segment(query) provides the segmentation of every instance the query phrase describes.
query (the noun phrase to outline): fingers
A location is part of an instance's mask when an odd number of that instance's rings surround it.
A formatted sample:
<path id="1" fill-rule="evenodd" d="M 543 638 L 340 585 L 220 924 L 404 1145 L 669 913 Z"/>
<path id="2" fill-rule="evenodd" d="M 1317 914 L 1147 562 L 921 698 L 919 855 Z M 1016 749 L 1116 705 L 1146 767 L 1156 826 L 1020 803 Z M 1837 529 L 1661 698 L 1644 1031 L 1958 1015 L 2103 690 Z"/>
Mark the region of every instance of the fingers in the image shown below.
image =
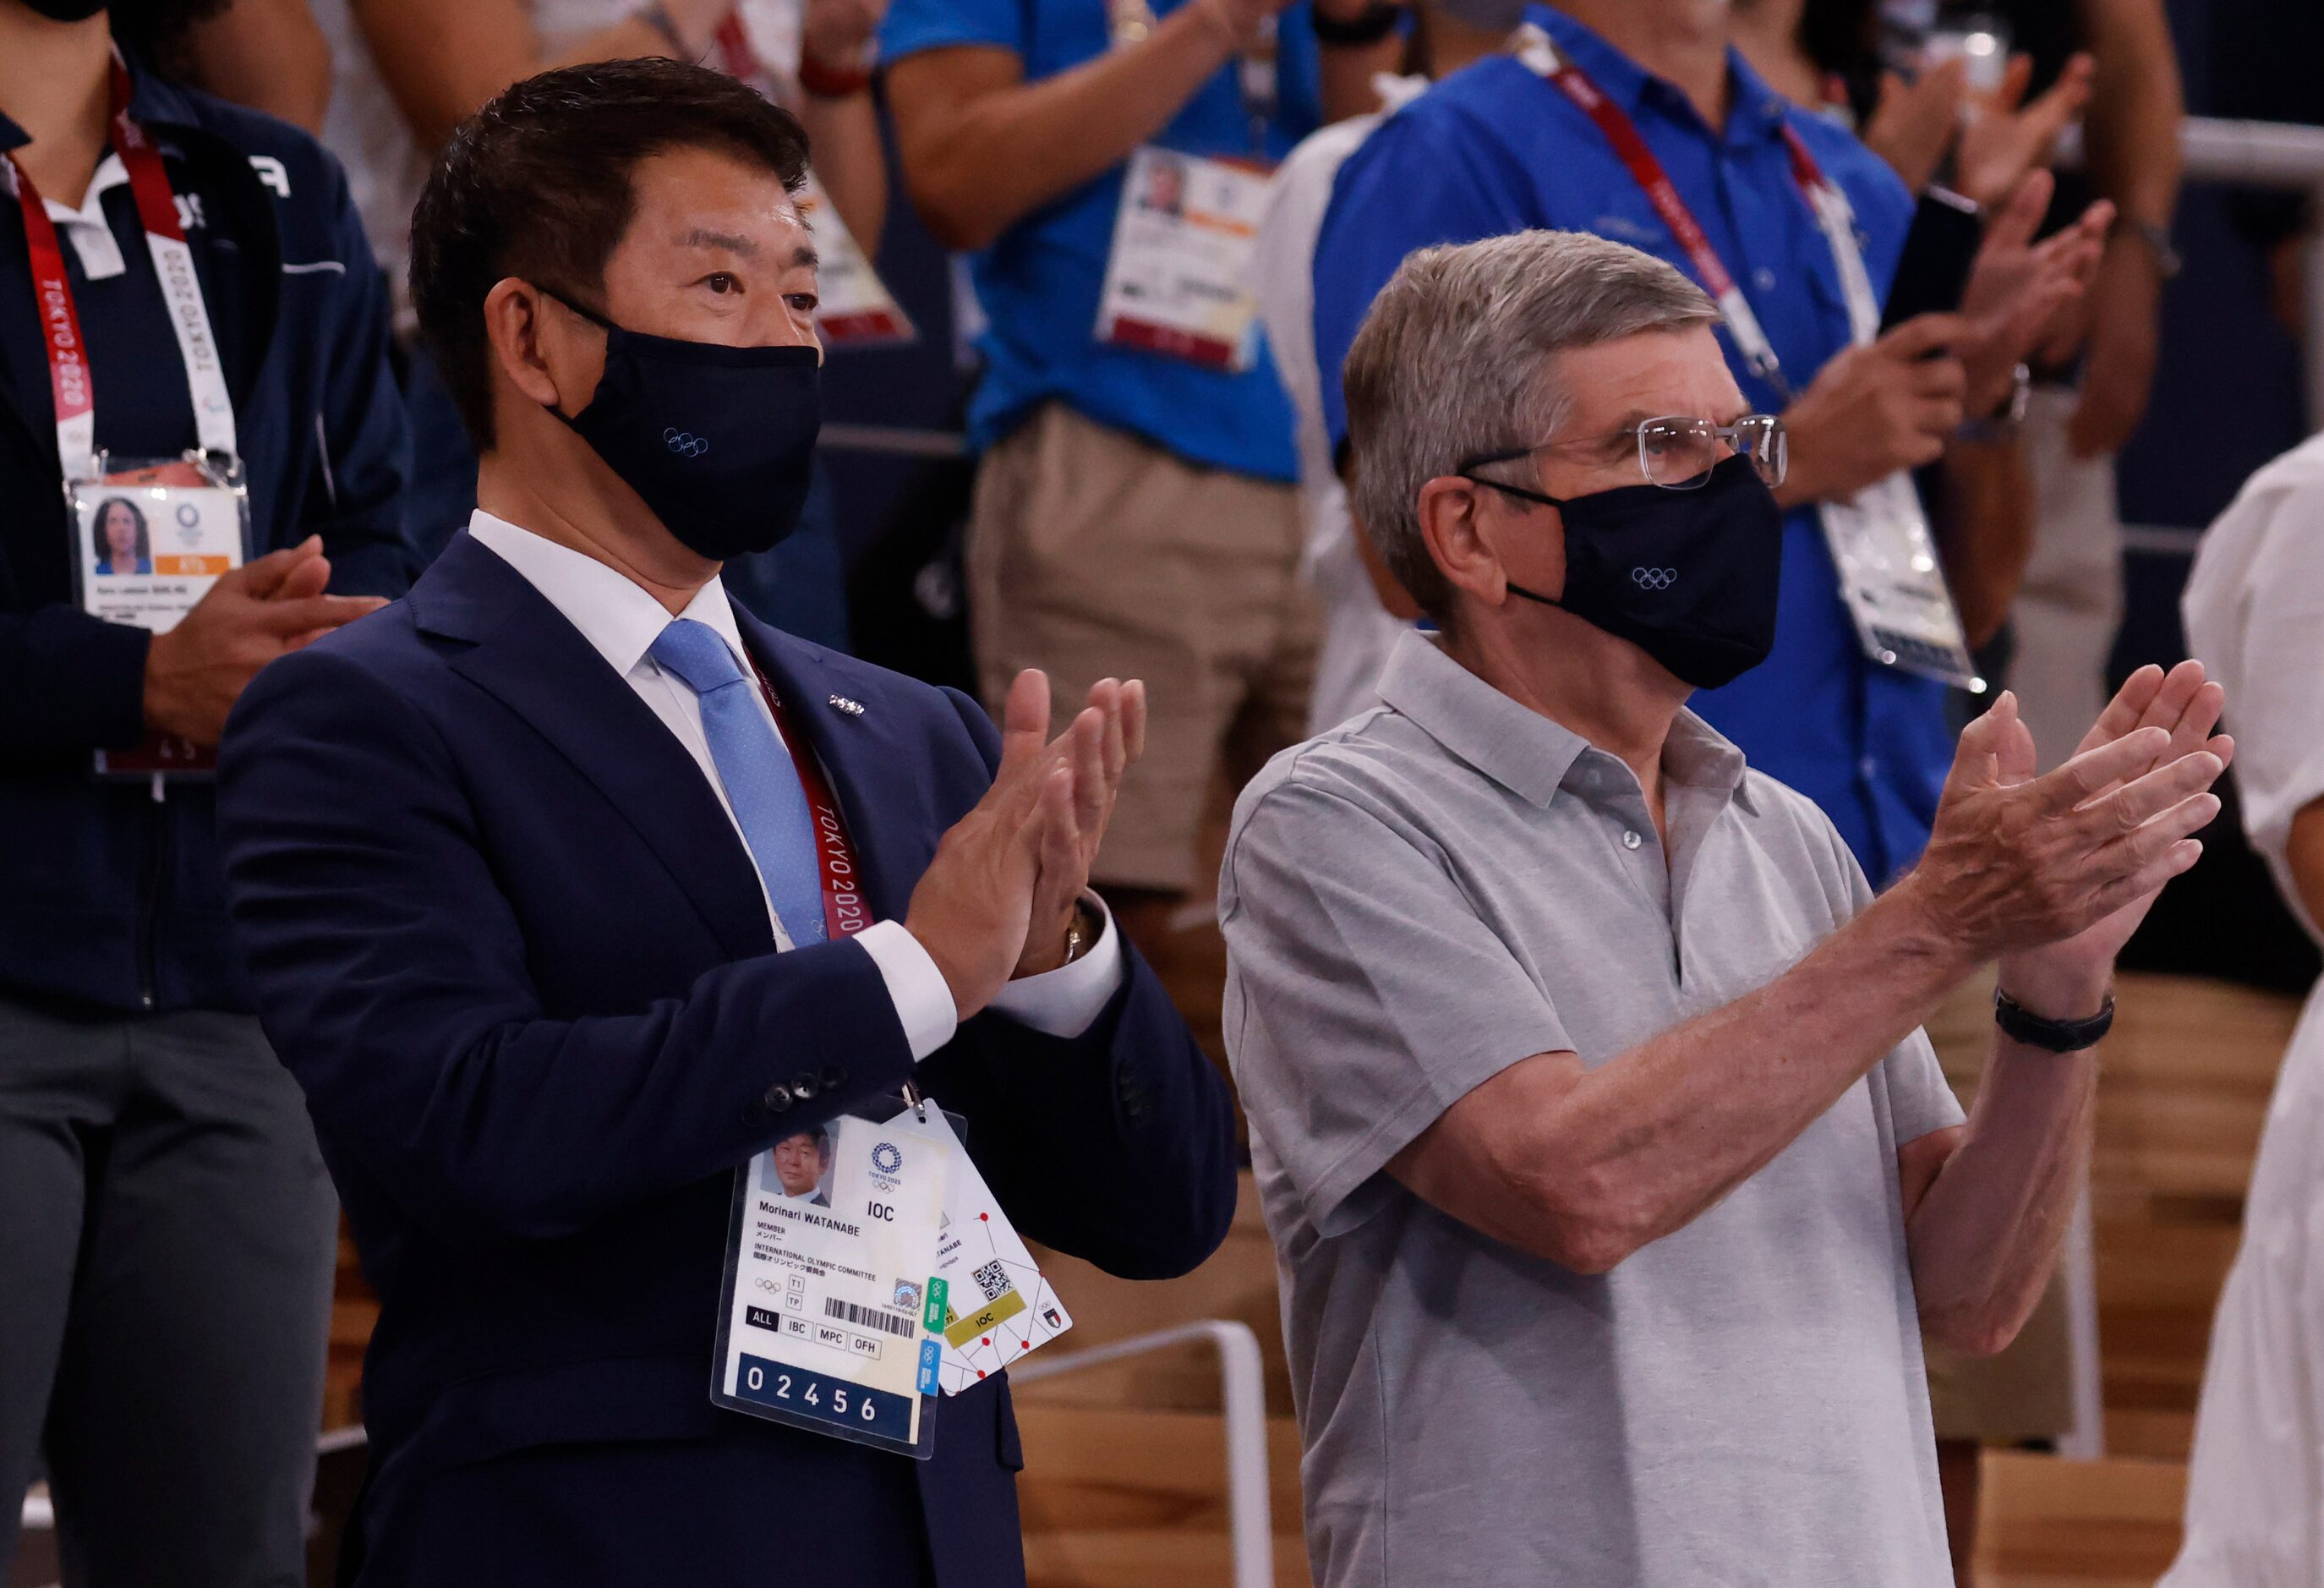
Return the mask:
<path id="1" fill-rule="evenodd" d="M 2095 60 L 2086 53 L 2072 57 L 2055 82 L 2025 110 L 2024 115 L 2037 150 L 2046 155 L 2051 143 L 2066 125 L 2080 114 L 2090 98 L 2095 73 Z"/>
<path id="2" fill-rule="evenodd" d="M 1131 679 L 1124 686 L 1121 719 L 1126 765 L 1137 762 L 1145 753 L 1148 719 L 1148 699 L 1146 688 L 1141 679 Z"/>
<path id="3" fill-rule="evenodd" d="M 2034 62 L 2030 55 L 2019 51 L 2012 55 L 2006 67 L 2003 80 L 1987 102 L 1991 110 L 2003 114 L 2013 113 L 2022 102 L 2032 80 Z"/>
<path id="4" fill-rule="evenodd" d="M 2150 663 L 2135 670 L 2125 681 L 2077 748 L 2077 754 L 2123 736 L 2146 722 L 2146 714 L 2166 680 L 2163 669 Z"/>
<path id="5" fill-rule="evenodd" d="M 2036 168 L 2022 176 L 1997 213 L 1989 221 L 1980 252 L 2013 250 L 2030 245 L 2047 210 L 2054 187 L 2054 179 L 2047 170 Z"/>
<path id="6" fill-rule="evenodd" d="M 2207 752 L 2197 752 L 2146 771 L 2092 802 L 2080 813 L 2082 820 L 2095 828 L 2105 827 L 2125 834 L 2136 833 L 2166 814 L 2209 799 L 2214 816 L 2218 807 L 2218 798 L 2206 792 L 2224 770 L 2224 762 Z M 2211 818 L 2208 816 L 2170 836 L 2183 836 Z"/>
<path id="7" fill-rule="evenodd" d="M 1111 804 L 1113 786 L 1105 771 L 1106 713 L 1091 706 L 1079 715 L 1068 731 L 1067 761 L 1073 774 L 1071 818 L 1076 834 L 1084 837 L 1101 832 Z"/>
<path id="8" fill-rule="evenodd" d="M 1883 335 L 1874 346 L 1885 355 L 1901 359 L 1918 359 L 1932 352 L 1944 349 L 1969 336 L 1971 328 L 1967 319 L 1958 314 L 1932 313 L 1913 317 Z"/>
<path id="9" fill-rule="evenodd" d="M 365 596 L 313 596 L 300 598 L 271 600 L 256 610 L 254 621 L 263 630 L 279 636 L 295 635 L 309 631 L 328 631 L 388 605 L 384 598 Z"/>
<path id="10" fill-rule="evenodd" d="M 1101 712 L 1103 721 L 1101 744 L 1102 773 L 1109 780 L 1118 779 L 1123 762 L 1122 740 L 1120 721 L 1122 687 L 1117 679 L 1103 679 L 1091 688 L 1087 699 L 1087 707 Z"/>
<path id="11" fill-rule="evenodd" d="M 1002 780 L 1037 757 L 1047 741 L 1050 708 L 1050 687 L 1046 674 L 1037 668 L 1021 670 L 1012 682 L 1004 703 L 1002 726 L 1002 758 L 995 781 Z"/>
<path id="12" fill-rule="evenodd" d="M 2167 749 L 2171 736 L 2162 729 L 2142 727 L 2115 740 L 2083 752 L 2039 780 L 2033 785 L 2041 794 L 2043 804 L 2055 814 L 2070 811 L 2114 784 L 2138 774 Z"/>
<path id="13" fill-rule="evenodd" d="M 331 569 L 327 558 L 318 555 L 295 562 L 268 598 L 275 600 L 300 599 L 323 594 L 327 586 Z"/>
<path id="14" fill-rule="evenodd" d="M 1992 706 L 1965 726 L 1959 739 L 1954 763 L 1947 780 L 1947 789 L 1987 787 L 1997 780 L 1998 754 L 2006 725 L 2017 719 L 2017 708 L 2014 693 L 2004 690 Z"/>
<path id="15" fill-rule="evenodd" d="M 236 580 L 250 595 L 270 599 L 296 566 L 321 556 L 322 542 L 319 535 L 310 535 L 298 545 L 271 552 L 247 563 L 241 568 L 221 577 Z"/>
<path id="16" fill-rule="evenodd" d="M 2091 920 L 2103 920 L 2118 910 L 2152 896 L 2173 878 L 2192 868 L 2204 851 L 2200 839 L 2181 838 L 2128 874 L 2102 886 L 2094 896 Z"/>

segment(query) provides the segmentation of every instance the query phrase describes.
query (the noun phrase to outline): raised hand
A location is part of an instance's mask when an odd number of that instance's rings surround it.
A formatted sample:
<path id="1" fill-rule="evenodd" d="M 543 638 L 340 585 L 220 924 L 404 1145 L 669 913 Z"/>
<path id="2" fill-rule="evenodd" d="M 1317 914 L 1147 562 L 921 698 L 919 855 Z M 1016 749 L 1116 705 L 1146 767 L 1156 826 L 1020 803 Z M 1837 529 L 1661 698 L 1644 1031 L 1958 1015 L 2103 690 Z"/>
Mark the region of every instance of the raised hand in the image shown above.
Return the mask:
<path id="1" fill-rule="evenodd" d="M 2029 106 L 2023 101 L 2033 74 L 2033 59 L 2022 54 L 2013 57 L 2001 87 L 1991 94 L 1968 97 L 1955 153 L 1955 188 L 1982 206 L 2003 204 L 2030 171 L 2047 164 L 2065 127 L 2080 115 L 2089 100 L 2095 74 L 2094 60 L 2085 53 L 2071 57 L 2052 86 Z"/>
<path id="2" fill-rule="evenodd" d="M 2136 921 L 2136 914 L 2163 883 L 2193 864 L 2201 849 L 2190 836 L 2215 817 L 2220 803 L 2208 789 L 2225 767 L 2232 744 L 2208 738 L 2218 697 L 2201 693 L 2174 709 L 2149 678 L 2125 690 L 2076 756 L 2044 777 L 2033 778 L 2034 746 L 2009 692 L 1964 730 L 1923 860 L 1898 887 L 1914 897 L 1938 939 L 1974 963 L 2000 956 L 2044 983 L 2067 980 L 2102 953 L 2106 965 Z M 2074 943 L 2055 955 L 2025 958 L 2030 950 Z M 2061 1014 L 2043 1002 L 2036 1012 Z"/>
<path id="3" fill-rule="evenodd" d="M 1931 314 L 1910 319 L 1869 344 L 1848 347 L 1828 363 L 1783 415 L 1790 439 L 1790 470 L 1776 496 L 1784 504 L 1847 498 L 1897 471 L 1934 462 L 1963 420 L 1966 372 L 1949 349 L 1970 332 L 1969 323 L 1960 316 Z"/>
<path id="4" fill-rule="evenodd" d="M 2201 663 L 2187 660 L 2169 671 L 2149 665 L 2132 674 L 2080 743 L 2084 755 L 2140 732 L 2163 730 L 2170 737 L 2162 752 L 2133 777 L 2189 761 L 2215 759 L 2222 769 L 2233 761 L 2233 739 L 2213 734 L 2225 705 L 2221 686 L 2206 680 Z M 2160 890 L 2160 882 L 2074 936 L 2005 958 L 2000 965 L 2001 985 L 2023 1005 L 2053 1018 L 2074 1019 L 2095 1013 L 2104 996 L 2116 957 L 2145 917 Z M 2035 749 L 2021 721 L 2006 747 L 2000 775 L 2022 781 L 2033 775 Z M 2200 856 L 2200 841 L 2189 836 L 2181 844 L 2185 865 Z M 2119 782 L 2099 792 L 2101 797 L 2123 786 Z M 2214 796 L 2200 796 L 2217 808 Z"/>
<path id="5" fill-rule="evenodd" d="M 1124 771 L 1143 754 L 1146 722 L 1145 686 L 1139 679 L 1122 683 L 1108 678 L 1091 688 L 1085 706 L 1057 742 L 1074 773 L 1072 824 L 1052 824 L 1045 835 L 1030 931 L 1016 974 L 1038 974 L 1065 964 L 1067 928 L 1111 818 Z M 1029 719 L 1036 724 L 1047 723 L 1048 689 L 1041 679 L 1039 715 Z M 1008 714 L 1016 717 L 1018 688 L 1012 688 Z M 1019 675 L 1019 687 L 1041 674 Z"/>
<path id="6" fill-rule="evenodd" d="M 964 1020 L 982 1010 L 1009 980 L 1024 954 L 1049 831 L 1074 826 L 1075 771 L 1058 746 L 1044 745 L 1048 691 L 1045 676 L 1028 669 L 1012 686 L 1005 716 L 1002 759 L 991 787 L 974 808 L 945 833 L 908 906 L 905 925 L 935 961 L 952 993 L 959 1019 Z"/>
<path id="7" fill-rule="evenodd" d="M 268 554 L 218 577 L 212 587 L 173 629 L 154 638 L 148 651 L 144 680 L 144 712 L 149 731 L 182 737 L 206 748 L 217 745 L 235 701 L 263 666 L 321 634 L 387 605 L 383 599 L 323 595 L 330 570 L 318 536 L 301 544 Z"/>
<path id="8" fill-rule="evenodd" d="M 2054 190 L 2054 179 L 2044 170 L 2027 173 L 1998 210 L 1991 215 L 1960 307 L 1966 332 L 1954 346 L 1967 374 L 1966 411 L 1972 416 L 1990 414 L 2008 399 L 2015 365 L 2029 358 L 2063 313 L 2085 293 L 2098 269 L 2115 210 L 2110 202 L 2095 202 L 2076 221 L 2039 244 L 2033 243 Z"/>

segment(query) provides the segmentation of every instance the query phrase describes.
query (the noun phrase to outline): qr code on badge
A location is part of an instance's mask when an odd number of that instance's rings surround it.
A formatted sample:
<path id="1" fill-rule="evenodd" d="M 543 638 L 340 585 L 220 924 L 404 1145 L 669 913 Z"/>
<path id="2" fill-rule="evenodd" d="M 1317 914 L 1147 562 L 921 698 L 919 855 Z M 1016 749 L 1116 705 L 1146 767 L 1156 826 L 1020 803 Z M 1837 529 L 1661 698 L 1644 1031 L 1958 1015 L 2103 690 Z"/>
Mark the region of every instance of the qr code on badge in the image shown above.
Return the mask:
<path id="1" fill-rule="evenodd" d="M 976 1269 L 973 1276 L 988 1301 L 996 1299 L 1010 1288 L 1011 1284 L 1001 1260 L 996 1260 Z"/>

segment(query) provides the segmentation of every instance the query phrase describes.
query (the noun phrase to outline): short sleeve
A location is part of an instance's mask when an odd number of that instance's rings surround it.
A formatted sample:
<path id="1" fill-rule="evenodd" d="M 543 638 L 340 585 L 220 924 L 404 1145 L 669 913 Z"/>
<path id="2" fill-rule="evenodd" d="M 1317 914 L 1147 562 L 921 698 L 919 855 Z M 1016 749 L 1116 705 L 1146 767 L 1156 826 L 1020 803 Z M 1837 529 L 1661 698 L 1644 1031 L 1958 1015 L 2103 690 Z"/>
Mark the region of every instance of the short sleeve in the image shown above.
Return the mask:
<path id="1" fill-rule="evenodd" d="M 1900 1147 L 1933 1131 L 1963 1123 L 1966 1116 L 1942 1069 L 1926 1029 L 1917 1028 L 1880 1062 L 1896 1142 Z M 1834 908 L 1835 928 L 1852 919 L 1875 900 L 1875 893 L 1855 857 L 1836 828 L 1821 810 L 1802 800 L 1821 825 L 1831 859 L 1824 881 Z"/>
<path id="2" fill-rule="evenodd" d="M 1341 368 L 1372 300 L 1413 250 L 1439 244 L 1463 243 L 1525 229 L 1527 223 L 1514 196 L 1531 191 L 1522 174 L 1492 175 L 1493 165 L 1505 157 L 1498 145 L 1463 134 L 1469 124 L 1452 111 L 1431 107 L 1425 96 L 1383 123 L 1340 167 L 1314 256 L 1315 355 L 1328 439 L 1334 449 L 1346 439 L 1347 422 Z"/>
<path id="3" fill-rule="evenodd" d="M 1967 1117 L 1942 1070 L 1926 1030 L 1917 1028 L 1881 1061 L 1892 1116 L 1895 1141 L 1900 1147 L 1937 1131 L 1962 1124 Z"/>
<path id="4" fill-rule="evenodd" d="M 1231 1062 L 1251 1129 L 1286 1174 L 1311 1224 L 1325 1236 L 1342 1234 L 1370 1218 L 1390 1193 L 1381 1169 L 1458 1099 L 1521 1058 L 1572 1048 L 1554 1008 L 1506 946 L 1475 912 L 1427 841 L 1343 794 L 1287 780 L 1248 794 L 1228 847 L 1219 904 L 1229 955 L 1226 1028 Z"/>
<path id="5" fill-rule="evenodd" d="M 1028 53 L 1026 6 L 1022 0 L 892 0 L 880 31 L 881 57 L 887 64 L 928 50 L 964 45 L 983 45 L 1009 49 L 1022 57 Z"/>

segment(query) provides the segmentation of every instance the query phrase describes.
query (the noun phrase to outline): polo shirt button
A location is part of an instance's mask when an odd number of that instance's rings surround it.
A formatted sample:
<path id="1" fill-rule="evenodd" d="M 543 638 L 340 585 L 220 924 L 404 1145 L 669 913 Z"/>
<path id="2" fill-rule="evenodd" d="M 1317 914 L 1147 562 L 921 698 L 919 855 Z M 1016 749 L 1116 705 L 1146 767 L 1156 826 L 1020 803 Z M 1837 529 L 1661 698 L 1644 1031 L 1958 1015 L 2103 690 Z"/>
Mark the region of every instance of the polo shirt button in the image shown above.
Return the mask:
<path id="1" fill-rule="evenodd" d="M 778 1082 L 764 1094 L 763 1103 L 770 1113 L 779 1114 L 787 1111 L 792 1105 L 793 1100 L 789 1089 Z"/>
<path id="2" fill-rule="evenodd" d="M 1881 769 L 1880 762 L 1876 756 L 1868 754 L 1859 761 L 1858 769 L 1860 776 L 1868 781 L 1878 778 Z"/>
<path id="3" fill-rule="evenodd" d="M 1641 847 L 1643 841 L 1641 835 L 1634 830 L 1626 830 L 1622 836 L 1622 843 L 1627 849 L 1636 851 Z"/>
<path id="4" fill-rule="evenodd" d="M 1758 289 L 1764 291 L 1773 291 L 1778 282 L 1775 274 L 1769 267 L 1761 266 L 1755 272 L 1754 281 Z"/>

